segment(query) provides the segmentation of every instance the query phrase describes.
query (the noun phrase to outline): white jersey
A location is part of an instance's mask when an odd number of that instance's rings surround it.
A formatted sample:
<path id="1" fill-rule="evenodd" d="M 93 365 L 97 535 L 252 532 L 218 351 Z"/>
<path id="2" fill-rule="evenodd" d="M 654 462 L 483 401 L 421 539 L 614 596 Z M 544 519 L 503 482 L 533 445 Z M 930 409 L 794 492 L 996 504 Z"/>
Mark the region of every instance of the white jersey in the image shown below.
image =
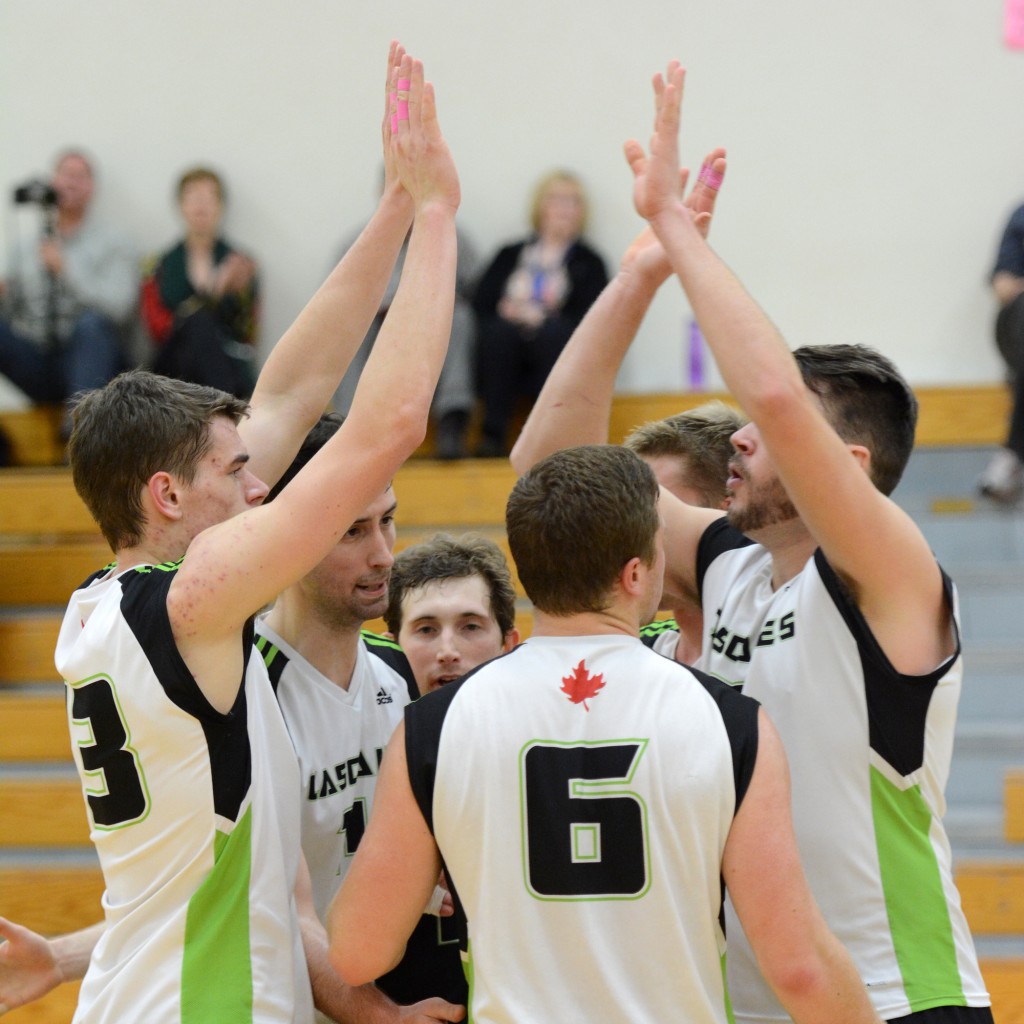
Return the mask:
<path id="1" fill-rule="evenodd" d="M 704 533 L 697 558 L 706 629 L 702 663 L 708 672 L 760 701 L 781 735 L 790 764 L 795 832 L 808 881 L 831 929 L 849 951 L 881 1018 L 890 1019 L 937 1006 L 987 1006 L 989 1002 L 953 879 L 950 848 L 942 823 L 962 670 L 958 636 L 956 654 L 926 676 L 899 675 L 881 651 L 862 616 L 819 549 L 795 578 L 773 592 L 771 556 L 719 520 Z M 737 1022 L 789 1019 L 761 976 L 735 913 L 727 906 L 728 986 Z M 944 577 L 956 619 L 954 585 Z"/>
<path id="2" fill-rule="evenodd" d="M 299 858 L 296 760 L 263 665 L 247 634 L 244 684 L 230 713 L 221 714 L 208 703 L 175 647 L 166 608 L 167 592 L 179 563 L 99 573 L 73 594 L 57 640 L 56 663 L 67 684 L 67 704 L 73 750 L 106 887 L 103 899 L 106 929 L 93 954 L 79 997 L 75 1024 L 121 1024 L 125 1021 L 308 1023 L 314 1010 L 293 895 Z"/>
<path id="3" fill-rule="evenodd" d="M 301 778 L 301 843 L 311 876 L 315 908 L 323 922 L 365 830 L 383 751 L 410 700 L 411 671 L 403 653 L 393 642 L 364 631 L 350 684 L 346 690 L 327 678 L 262 621 L 257 624 L 257 647 L 263 656 L 298 758 Z"/>
<path id="4" fill-rule="evenodd" d="M 467 915 L 472 1018 L 475 1022 L 624 1020 L 662 1022 L 681 1018 L 700 1024 L 722 1024 L 726 1019 L 721 963 L 721 857 L 731 823 L 753 769 L 757 739 L 757 703 L 648 650 L 633 636 L 536 637 L 406 710 L 410 783 L 440 848 L 455 896 Z"/>
<path id="5" fill-rule="evenodd" d="M 640 638 L 644 645 L 660 655 L 675 660 L 676 649 L 679 643 L 680 635 L 676 621 L 672 618 L 657 620 L 642 627 L 640 631 Z M 699 667 L 697 664 L 689 667 Z"/>

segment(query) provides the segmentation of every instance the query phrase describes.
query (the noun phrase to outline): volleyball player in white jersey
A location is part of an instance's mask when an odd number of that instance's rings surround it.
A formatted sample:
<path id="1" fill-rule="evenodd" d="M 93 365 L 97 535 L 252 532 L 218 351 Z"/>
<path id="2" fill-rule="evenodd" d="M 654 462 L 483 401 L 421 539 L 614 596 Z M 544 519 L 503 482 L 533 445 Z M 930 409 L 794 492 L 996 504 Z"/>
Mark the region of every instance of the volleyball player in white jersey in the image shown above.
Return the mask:
<path id="1" fill-rule="evenodd" d="M 621 271 L 592 308 L 552 372 L 512 455 L 520 471 L 559 446 L 605 439 L 615 373 L 657 289 L 675 271 L 729 389 L 751 422 L 734 434 L 728 522 L 662 494 L 667 549 L 666 594 L 700 594 L 706 623 L 702 667 L 759 699 L 779 729 L 792 768 L 795 832 L 812 889 L 832 930 L 848 948 L 881 1017 L 909 1024 L 987 1024 L 993 1018 L 956 888 L 942 819 L 962 667 L 953 588 L 914 522 L 889 498 L 912 450 L 917 401 L 889 360 L 862 346 L 815 347 L 789 352 L 784 340 L 703 238 L 724 168 L 724 151 L 713 152 L 684 202 L 676 148 L 683 70 L 675 63 L 655 79 L 656 121 L 649 154 L 636 142 L 627 143 L 637 209 L 651 224 L 625 255 Z M 787 1015 L 759 976 L 750 945 L 735 921 L 729 918 L 728 985 L 737 1021 L 784 1021 Z"/>
<path id="2" fill-rule="evenodd" d="M 74 595 L 60 634 L 56 663 L 66 679 L 73 745 L 106 884 L 106 924 L 83 983 L 76 1022 L 145 1019 L 305 1021 L 312 1011 L 310 983 L 332 982 L 317 942 L 301 943 L 293 885 L 299 878 L 297 767 L 261 660 L 252 653 L 252 615 L 285 587 L 311 570 L 421 440 L 449 329 L 452 307 L 458 179 L 436 122 L 432 90 L 423 81 L 422 66 L 393 45 L 389 59 L 390 107 L 384 126 L 389 185 L 371 226 L 268 358 L 246 419 L 246 405 L 217 392 L 135 371 L 82 398 L 69 450 L 76 486 L 114 550 L 116 562 Z M 411 217 L 413 230 L 402 285 L 360 386 L 349 421 L 279 501 L 263 508 L 264 478 L 275 480 L 335 386 L 376 305 Z M 356 993 L 322 993 L 332 1011 Z M 380 995 L 370 992 L 369 1008 L 380 1007 Z"/>
<path id="3" fill-rule="evenodd" d="M 664 562 L 655 479 L 649 467 L 625 449 L 597 445 L 556 453 L 518 482 L 509 500 L 506 522 L 512 555 L 536 613 L 533 636 L 514 650 L 412 705 L 384 757 L 374 815 L 330 914 L 331 962 L 352 983 L 374 976 L 398 958 L 442 863 L 467 919 L 473 1021 L 675 1020 L 726 1022 L 719 924 L 722 876 L 731 888 L 776 988 L 798 1021 L 867 1022 L 877 1020 L 846 954 L 825 927 L 801 876 L 789 815 L 785 761 L 774 731 L 753 701 L 642 646 L 637 633 L 661 597 Z"/>
<path id="4" fill-rule="evenodd" d="M 662 420 L 645 423 L 631 431 L 623 441 L 624 446 L 635 452 L 652 467 L 660 485 L 682 501 L 702 508 L 725 509 L 729 501 L 726 491 L 728 463 L 732 453 L 730 437 L 744 422 L 744 418 L 735 410 L 719 401 L 711 401 Z M 699 667 L 704 621 L 699 600 L 671 607 L 672 618 L 652 622 L 641 629 L 641 639 L 654 650 L 688 665 Z"/>

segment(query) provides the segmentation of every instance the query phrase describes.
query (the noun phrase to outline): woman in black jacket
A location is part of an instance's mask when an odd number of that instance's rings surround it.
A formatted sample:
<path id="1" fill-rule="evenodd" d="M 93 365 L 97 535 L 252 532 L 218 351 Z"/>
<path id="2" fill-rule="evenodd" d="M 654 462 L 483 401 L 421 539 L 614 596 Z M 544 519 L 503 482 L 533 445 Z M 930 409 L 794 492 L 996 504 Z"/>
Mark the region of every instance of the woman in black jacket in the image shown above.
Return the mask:
<path id="1" fill-rule="evenodd" d="M 483 422 L 478 457 L 495 457 L 507 454 L 507 430 L 518 400 L 523 396 L 533 402 L 567 341 L 608 280 L 604 260 L 581 237 L 587 221 L 587 201 L 580 181 L 568 171 L 554 171 L 543 178 L 535 190 L 531 213 L 534 234 L 499 251 L 479 281 L 474 302 L 478 320 L 476 389 L 483 406 Z"/>

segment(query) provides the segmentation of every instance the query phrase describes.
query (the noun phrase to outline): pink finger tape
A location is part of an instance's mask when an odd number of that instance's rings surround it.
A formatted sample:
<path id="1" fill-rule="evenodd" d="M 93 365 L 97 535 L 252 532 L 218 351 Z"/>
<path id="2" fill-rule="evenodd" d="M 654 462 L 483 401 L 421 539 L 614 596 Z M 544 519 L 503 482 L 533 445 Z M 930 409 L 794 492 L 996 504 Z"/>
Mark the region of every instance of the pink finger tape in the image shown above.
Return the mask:
<path id="1" fill-rule="evenodd" d="M 397 112 L 396 116 L 398 121 L 409 119 L 409 105 L 407 100 L 399 100 L 397 103 Z"/>
<path id="2" fill-rule="evenodd" d="M 409 79 L 402 78 L 397 80 L 397 89 L 400 91 L 408 91 L 410 88 L 410 84 L 411 84 Z"/>
<path id="3" fill-rule="evenodd" d="M 715 171 L 712 165 L 705 165 L 702 168 L 698 177 L 698 181 L 707 187 L 714 190 L 719 190 L 725 177 L 720 173 Z"/>
<path id="4" fill-rule="evenodd" d="M 391 130 L 392 134 L 397 133 L 398 127 L 398 114 L 391 114 Z"/>

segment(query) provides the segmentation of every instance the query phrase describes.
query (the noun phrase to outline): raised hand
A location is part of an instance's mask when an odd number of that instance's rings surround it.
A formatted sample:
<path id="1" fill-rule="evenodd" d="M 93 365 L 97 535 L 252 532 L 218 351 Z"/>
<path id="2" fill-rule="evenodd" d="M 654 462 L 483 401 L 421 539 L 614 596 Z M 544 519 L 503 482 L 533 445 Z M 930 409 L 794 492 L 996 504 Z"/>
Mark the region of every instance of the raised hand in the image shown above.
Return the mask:
<path id="1" fill-rule="evenodd" d="M 630 140 L 625 144 L 624 151 L 634 175 L 634 205 L 640 215 L 649 221 L 681 204 L 687 176 L 686 172 L 680 169 L 678 157 L 678 136 L 685 70 L 677 61 L 671 61 L 664 78 L 660 73 L 654 76 L 653 83 L 655 98 L 655 123 L 649 146 L 649 156 L 638 141 Z"/>
<path id="2" fill-rule="evenodd" d="M 389 50 L 384 95 L 384 110 L 382 122 L 382 138 L 384 169 L 384 190 L 401 187 L 394 154 L 391 145 L 392 125 L 394 110 L 396 103 L 396 91 L 400 65 L 405 54 L 405 48 L 396 41 L 392 41 Z"/>
<path id="3" fill-rule="evenodd" d="M 709 232 L 715 206 L 726 170 L 726 151 L 720 147 L 711 151 L 704 159 L 697 180 L 684 201 L 684 205 L 690 212 L 701 235 L 706 238 Z"/>
<path id="4" fill-rule="evenodd" d="M 460 186 L 454 162 L 441 132 L 438 120 L 433 85 L 424 81 L 423 63 L 403 53 L 395 79 L 390 119 L 390 146 L 398 179 L 411 196 L 417 208 L 435 201 L 457 210 L 460 200 Z"/>

